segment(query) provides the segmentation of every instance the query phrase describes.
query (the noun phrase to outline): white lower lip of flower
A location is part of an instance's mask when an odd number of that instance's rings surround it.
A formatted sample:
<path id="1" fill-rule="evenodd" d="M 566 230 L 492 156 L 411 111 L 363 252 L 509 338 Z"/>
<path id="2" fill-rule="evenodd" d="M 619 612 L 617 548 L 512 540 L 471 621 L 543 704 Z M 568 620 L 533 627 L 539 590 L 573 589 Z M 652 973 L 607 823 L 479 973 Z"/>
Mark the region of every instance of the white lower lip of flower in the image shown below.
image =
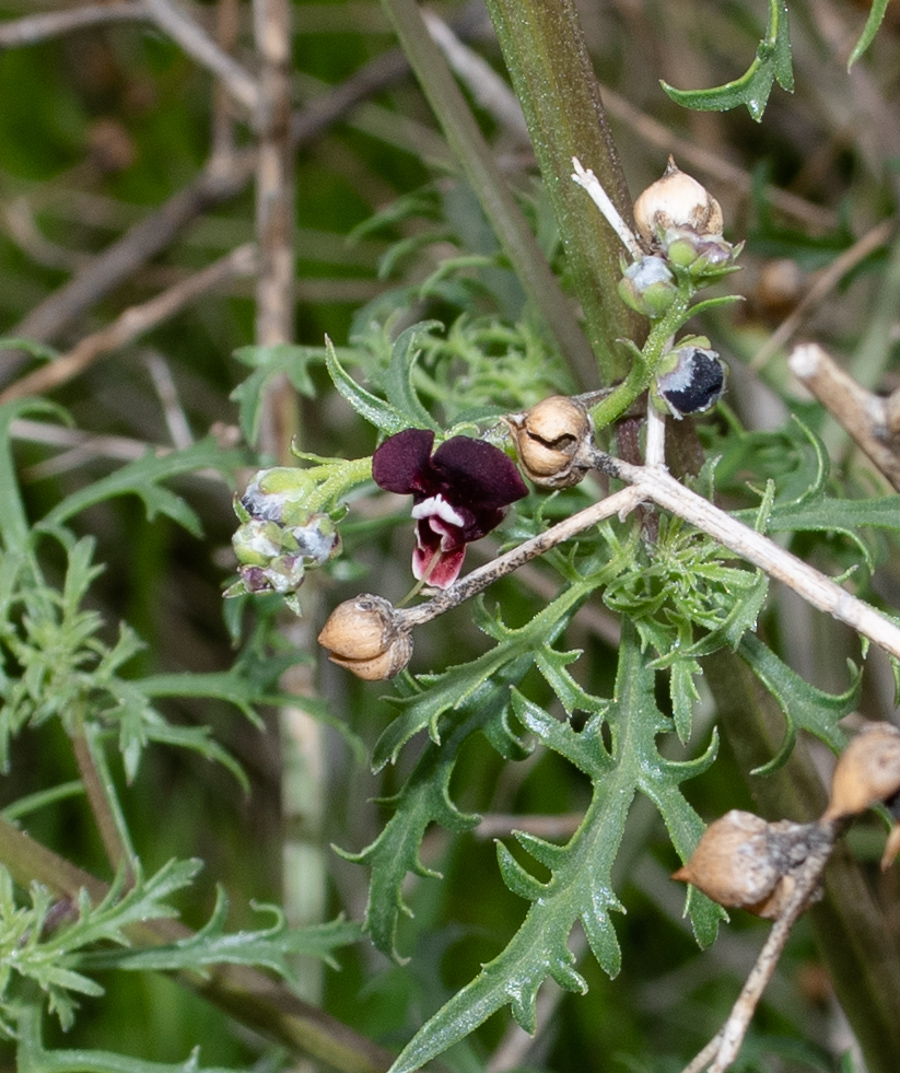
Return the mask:
<path id="1" fill-rule="evenodd" d="M 459 527 L 464 527 L 465 520 L 440 494 L 429 498 L 414 506 L 412 510 L 412 516 L 415 520 L 436 517 L 448 524 Z"/>

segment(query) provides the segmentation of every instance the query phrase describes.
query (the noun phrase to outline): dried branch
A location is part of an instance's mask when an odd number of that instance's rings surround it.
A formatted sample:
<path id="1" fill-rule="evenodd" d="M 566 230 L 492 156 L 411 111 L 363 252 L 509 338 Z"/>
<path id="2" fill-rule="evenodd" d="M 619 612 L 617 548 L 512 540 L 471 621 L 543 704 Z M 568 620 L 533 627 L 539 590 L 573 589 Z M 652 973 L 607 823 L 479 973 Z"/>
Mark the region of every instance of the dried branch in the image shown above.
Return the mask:
<path id="1" fill-rule="evenodd" d="M 128 21 L 149 21 L 150 14 L 142 0 L 108 0 L 108 2 L 91 4 L 81 7 L 32 15 L 0 24 L 0 48 L 14 48 L 28 46 L 78 30 L 109 23 Z"/>
<path id="2" fill-rule="evenodd" d="M 856 598 L 823 574 L 766 537 L 745 525 L 681 484 L 659 467 L 636 466 L 598 452 L 597 465 L 610 475 L 627 482 L 646 499 L 693 524 L 744 559 L 794 590 L 810 604 L 854 629 L 894 656 L 900 658 L 900 630 L 872 606 Z"/>
<path id="3" fill-rule="evenodd" d="M 795 876 L 795 886 L 771 931 L 741 991 L 723 1028 L 716 1036 L 685 1069 L 682 1073 L 699 1073 L 711 1062 L 708 1073 L 724 1073 L 736 1057 L 763 992 L 774 972 L 793 926 L 819 885 L 823 871 L 833 848 L 837 829 L 833 823 L 821 822 L 815 826 L 809 854 Z"/>
<path id="4" fill-rule="evenodd" d="M 870 605 L 841 588 L 834 581 L 760 533 L 747 526 L 677 481 L 660 465 L 634 465 L 594 449 L 594 466 L 615 478 L 627 482 L 628 487 L 575 514 L 482 567 L 478 568 L 424 604 L 396 611 L 396 625 L 406 631 L 427 622 L 479 592 L 498 579 L 565 540 L 616 514 L 622 517 L 641 503 L 648 500 L 692 524 L 750 563 L 798 593 L 807 602 L 857 631 L 895 657 L 900 658 L 900 629 Z"/>
<path id="5" fill-rule="evenodd" d="M 209 70 L 228 91 L 233 98 L 252 114 L 259 106 L 260 90 L 256 80 L 235 60 L 226 52 L 192 19 L 183 12 L 173 0 L 142 0 L 156 25 L 197 62 Z"/>
<path id="6" fill-rule="evenodd" d="M 48 341 L 58 336 L 88 310 L 174 242 L 191 223 L 205 212 L 235 197 L 243 191 L 253 178 L 256 165 L 256 151 L 248 148 L 228 160 L 214 156 L 196 178 L 156 210 L 130 229 L 70 280 L 38 305 L 17 325 L 4 334 L 12 337 Z M 308 144 L 368 97 L 408 74 L 409 68 L 400 50 L 390 50 L 367 64 L 342 84 L 313 101 L 291 118 L 291 144 L 294 151 Z M 25 360 L 7 352 L 2 360 L 6 377 Z"/>
<path id="7" fill-rule="evenodd" d="M 43 393 L 68 381 L 82 372 L 97 360 L 137 338 L 170 318 L 203 294 L 236 277 L 252 275 L 256 265 L 256 248 L 252 243 L 237 248 L 205 269 L 187 278 L 145 303 L 128 308 L 108 326 L 86 337 L 68 353 L 52 363 L 41 367 L 17 381 L 0 393 L 0 404 L 28 395 Z"/>
<path id="8" fill-rule="evenodd" d="M 751 361 L 749 368 L 755 371 L 764 367 L 768 362 L 790 339 L 812 313 L 828 296 L 848 273 L 878 248 L 887 243 L 896 226 L 894 219 L 888 219 L 875 226 L 820 273 L 804 297 L 772 334 Z"/>
<path id="9" fill-rule="evenodd" d="M 840 424 L 896 489 L 900 492 L 900 401 L 895 394 L 887 398 L 875 395 L 864 388 L 836 364 L 834 360 L 817 344 L 805 344 L 796 347 L 790 355 L 788 363 L 791 371 Z"/>

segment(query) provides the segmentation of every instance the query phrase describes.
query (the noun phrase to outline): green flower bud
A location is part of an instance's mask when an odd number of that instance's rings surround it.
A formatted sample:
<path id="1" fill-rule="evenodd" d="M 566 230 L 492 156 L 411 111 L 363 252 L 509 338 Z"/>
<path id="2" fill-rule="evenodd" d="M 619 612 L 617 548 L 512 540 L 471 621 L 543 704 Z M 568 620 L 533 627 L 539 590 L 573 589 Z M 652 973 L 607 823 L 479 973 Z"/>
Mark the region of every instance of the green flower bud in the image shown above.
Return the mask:
<path id="1" fill-rule="evenodd" d="M 625 269 L 623 278 L 618 285 L 619 296 L 631 309 L 652 319 L 658 319 L 664 315 L 671 306 L 677 293 L 677 285 L 674 277 L 665 260 L 657 256 L 647 256 L 631 264 Z"/>

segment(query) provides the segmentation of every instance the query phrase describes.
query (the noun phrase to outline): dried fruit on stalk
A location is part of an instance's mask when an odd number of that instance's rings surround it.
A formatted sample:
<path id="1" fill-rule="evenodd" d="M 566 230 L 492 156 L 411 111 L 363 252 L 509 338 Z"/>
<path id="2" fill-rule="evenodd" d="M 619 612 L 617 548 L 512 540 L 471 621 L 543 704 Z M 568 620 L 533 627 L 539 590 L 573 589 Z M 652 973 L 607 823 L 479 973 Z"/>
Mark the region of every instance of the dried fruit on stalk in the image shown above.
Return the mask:
<path id="1" fill-rule="evenodd" d="M 580 482 L 592 465 L 592 447 L 593 425 L 585 406 L 578 400 L 563 396 L 553 396 L 543 400 L 526 412 L 507 416 L 506 421 L 512 431 L 521 468 L 534 484 L 555 489 L 570 487 Z"/>
<path id="2" fill-rule="evenodd" d="M 900 730 L 887 723 L 873 723 L 868 725 L 850 742 L 838 761 L 833 776 L 829 803 L 822 821 L 833 821 L 857 815 L 876 804 L 884 803 L 896 819 L 900 813 Z M 889 866 L 900 851 L 900 820 L 890 832 L 881 864 L 884 870 Z"/>
<path id="3" fill-rule="evenodd" d="M 794 872 L 804 862 L 810 851 L 817 825 L 799 824 L 788 821 L 768 822 L 753 814 L 742 810 L 732 810 L 707 827 L 689 861 L 671 877 L 676 880 L 691 883 L 719 905 L 744 908 L 765 919 L 777 919 L 794 888 Z"/>
<path id="4" fill-rule="evenodd" d="M 670 155 L 665 174 L 640 194 L 634 204 L 634 221 L 639 234 L 649 248 L 655 247 L 663 233 L 672 228 L 685 228 L 698 235 L 721 235 L 724 227 L 723 213 L 718 202 L 699 182 L 680 170 Z"/>
<path id="5" fill-rule="evenodd" d="M 377 596 L 364 594 L 339 605 L 328 618 L 318 637 L 319 644 L 329 650 L 329 660 L 366 680 L 383 680 L 392 678 L 406 667 L 412 654 L 412 639 L 410 633 L 398 628 L 395 610 L 389 601 Z"/>

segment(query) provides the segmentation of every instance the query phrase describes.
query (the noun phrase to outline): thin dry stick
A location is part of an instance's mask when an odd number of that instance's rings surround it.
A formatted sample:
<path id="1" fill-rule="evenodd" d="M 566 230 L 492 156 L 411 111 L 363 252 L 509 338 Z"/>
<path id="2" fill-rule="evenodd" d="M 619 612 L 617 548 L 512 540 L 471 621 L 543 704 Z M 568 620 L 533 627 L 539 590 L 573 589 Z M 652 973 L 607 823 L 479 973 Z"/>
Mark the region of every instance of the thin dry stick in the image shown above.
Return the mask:
<path id="1" fill-rule="evenodd" d="M 778 351 L 791 338 L 804 322 L 852 269 L 889 240 L 895 228 L 895 220 L 888 219 L 875 226 L 860 239 L 838 257 L 819 275 L 804 297 L 767 340 L 749 364 L 750 369 L 756 371 L 765 366 Z"/>
<path id="2" fill-rule="evenodd" d="M 745 525 L 681 484 L 665 471 L 657 467 L 635 466 L 597 451 L 597 465 L 611 475 L 629 483 L 648 500 L 693 524 L 744 559 L 794 590 L 812 605 L 851 627 L 894 656 L 900 658 L 900 630 L 870 605 L 853 596 L 823 574 L 761 534 Z"/>
<path id="3" fill-rule="evenodd" d="M 232 57 L 226 52 L 192 19 L 188 16 L 171 0 L 142 0 L 158 27 L 168 35 L 185 52 L 210 71 L 235 100 L 252 114 L 258 106 L 260 97 L 260 89 L 255 79 Z"/>
<path id="4" fill-rule="evenodd" d="M 896 489 L 900 492 L 900 441 L 894 440 L 893 406 L 889 400 L 869 392 L 849 376 L 818 344 L 802 344 L 793 350 L 788 360 L 789 369 L 808 389 L 846 431 Z"/>
<path id="5" fill-rule="evenodd" d="M 750 174 L 720 156 L 675 135 L 670 127 L 657 121 L 635 107 L 624 97 L 604 85 L 601 89 L 605 106 L 610 116 L 626 124 L 628 128 L 646 141 L 700 172 L 727 183 L 746 197 L 752 192 L 753 180 Z M 767 186 L 766 194 L 772 205 L 789 217 L 821 230 L 832 229 L 837 223 L 837 213 L 774 186 Z"/>
<path id="6" fill-rule="evenodd" d="M 870 605 L 856 598 L 819 571 L 679 483 L 660 466 L 637 466 L 595 451 L 595 466 L 631 486 L 576 514 L 476 570 L 424 604 L 395 612 L 398 629 L 410 630 L 451 609 L 526 562 L 613 514 L 625 515 L 642 501 L 650 501 L 693 524 L 742 558 L 794 590 L 810 604 L 846 624 L 895 657 L 900 658 L 900 629 Z"/>
<path id="7" fill-rule="evenodd" d="M 526 145 L 530 145 L 530 138 L 525 120 L 518 100 L 508 84 L 485 59 L 462 42 L 445 21 L 423 7 L 423 18 L 430 34 L 443 53 L 454 72 L 464 82 L 480 105 L 519 140 Z"/>
<path id="8" fill-rule="evenodd" d="M 13 48 L 33 45 L 54 37 L 102 24 L 125 21 L 149 21 L 150 15 L 144 4 L 138 0 L 110 0 L 110 2 L 91 4 L 81 7 L 23 17 L 0 24 L 0 48 Z"/>
<path id="9" fill-rule="evenodd" d="M 38 305 L 17 325 L 4 334 L 10 337 L 47 341 L 55 338 L 94 305 L 132 276 L 146 263 L 171 245 L 192 222 L 205 212 L 237 196 L 252 181 L 256 166 L 256 151 L 248 148 L 227 161 L 215 155 L 198 176 L 155 211 L 130 229 L 70 280 Z M 409 73 L 408 65 L 400 50 L 391 50 L 367 64 L 341 85 L 312 101 L 291 119 L 291 143 L 294 150 L 309 143 L 371 95 Z M 2 360 L 7 374 L 27 360 L 7 351 Z"/>
<path id="10" fill-rule="evenodd" d="M 682 1073 L 699 1073 L 712 1058 L 708 1073 L 723 1073 L 735 1060 L 761 996 L 773 974 L 794 924 L 805 908 L 819 884 L 823 871 L 834 846 L 836 831 L 835 824 L 821 822 L 815 829 L 816 836 L 802 866 L 795 875 L 795 886 L 780 916 L 773 926 L 724 1026 L 711 1043 L 686 1068 Z M 713 1041 L 717 1044 L 713 1052 Z"/>
<path id="11" fill-rule="evenodd" d="M 481 567 L 477 568 L 429 601 L 411 608 L 396 611 L 396 621 L 399 628 L 406 630 L 425 623 L 480 592 L 499 578 L 517 569 L 525 563 L 543 554 L 558 544 L 617 514 L 623 517 L 637 506 L 643 498 L 640 492 L 631 488 L 626 488 L 575 514 Z"/>
<path id="12" fill-rule="evenodd" d="M 256 247 L 252 244 L 245 244 L 201 271 L 191 276 L 147 302 L 127 309 L 108 326 L 84 338 L 71 351 L 49 365 L 45 365 L 19 380 L 0 393 L 0 404 L 15 398 L 43 393 L 66 382 L 82 372 L 97 360 L 159 325 L 205 293 L 236 277 L 252 275 L 256 264 Z"/>

